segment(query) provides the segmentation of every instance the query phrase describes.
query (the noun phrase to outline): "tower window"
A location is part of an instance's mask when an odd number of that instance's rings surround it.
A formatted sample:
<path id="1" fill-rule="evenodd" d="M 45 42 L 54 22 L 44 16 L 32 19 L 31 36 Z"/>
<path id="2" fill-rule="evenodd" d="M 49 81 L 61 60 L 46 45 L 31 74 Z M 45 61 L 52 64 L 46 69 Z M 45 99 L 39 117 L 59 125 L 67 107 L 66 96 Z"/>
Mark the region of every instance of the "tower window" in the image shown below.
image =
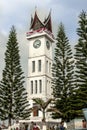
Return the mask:
<path id="1" fill-rule="evenodd" d="M 33 81 L 31 81 L 31 94 L 33 94 Z"/>
<path id="2" fill-rule="evenodd" d="M 42 80 L 39 80 L 39 92 L 42 93 Z"/>
<path id="3" fill-rule="evenodd" d="M 35 72 L 35 61 L 32 61 L 32 72 Z"/>
<path id="4" fill-rule="evenodd" d="M 46 61 L 46 72 L 48 72 L 48 61 Z"/>
<path id="5" fill-rule="evenodd" d="M 51 73 L 51 63 L 49 63 L 49 73 Z"/>
<path id="6" fill-rule="evenodd" d="M 41 60 L 38 60 L 38 70 L 40 73 L 41 69 Z"/>
<path id="7" fill-rule="evenodd" d="M 35 93 L 37 93 L 37 80 L 35 80 Z"/>

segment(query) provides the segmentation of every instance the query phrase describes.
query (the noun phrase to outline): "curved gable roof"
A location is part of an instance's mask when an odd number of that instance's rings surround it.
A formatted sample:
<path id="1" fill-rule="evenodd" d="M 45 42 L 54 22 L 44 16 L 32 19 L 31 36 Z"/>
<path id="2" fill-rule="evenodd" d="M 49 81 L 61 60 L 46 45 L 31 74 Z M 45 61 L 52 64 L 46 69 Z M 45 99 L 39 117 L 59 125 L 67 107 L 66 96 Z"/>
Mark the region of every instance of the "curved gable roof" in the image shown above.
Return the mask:
<path id="1" fill-rule="evenodd" d="M 42 28 L 46 28 L 48 31 L 52 32 L 52 28 L 51 19 L 51 11 L 48 16 L 45 20 L 46 21 L 42 22 L 41 21 L 38 16 L 35 10 L 35 14 L 33 19 L 31 16 L 31 22 L 30 29 L 37 30 Z"/>
<path id="2" fill-rule="evenodd" d="M 30 29 L 36 30 L 40 28 L 43 28 L 44 26 L 44 25 L 38 17 L 36 11 L 35 12 L 34 19 L 32 20 Z"/>
<path id="3" fill-rule="evenodd" d="M 51 32 L 52 32 L 52 28 L 51 19 L 51 12 L 50 12 L 47 18 L 48 19 L 45 19 L 44 23 L 46 28 Z"/>

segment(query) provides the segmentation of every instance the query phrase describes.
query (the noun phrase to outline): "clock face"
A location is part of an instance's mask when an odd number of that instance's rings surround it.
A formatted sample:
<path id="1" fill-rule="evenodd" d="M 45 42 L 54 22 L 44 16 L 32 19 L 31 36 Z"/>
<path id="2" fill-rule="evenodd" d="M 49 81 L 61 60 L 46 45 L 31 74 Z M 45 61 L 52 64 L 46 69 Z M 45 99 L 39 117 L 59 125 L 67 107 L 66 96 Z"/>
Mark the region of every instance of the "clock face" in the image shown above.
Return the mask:
<path id="1" fill-rule="evenodd" d="M 41 41 L 39 40 L 35 40 L 33 44 L 34 49 L 35 48 L 39 48 L 41 44 Z"/>
<path id="2" fill-rule="evenodd" d="M 47 49 L 50 49 L 50 43 L 51 42 L 47 41 L 46 42 Z"/>

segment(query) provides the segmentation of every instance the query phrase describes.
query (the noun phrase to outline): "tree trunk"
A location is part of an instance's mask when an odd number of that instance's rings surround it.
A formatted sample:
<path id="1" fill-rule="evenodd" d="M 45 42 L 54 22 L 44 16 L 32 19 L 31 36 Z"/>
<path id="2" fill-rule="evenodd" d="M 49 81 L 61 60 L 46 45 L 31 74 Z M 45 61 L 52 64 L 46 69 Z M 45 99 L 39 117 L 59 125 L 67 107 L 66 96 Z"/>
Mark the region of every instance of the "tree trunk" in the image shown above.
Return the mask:
<path id="1" fill-rule="evenodd" d="M 11 118 L 9 116 L 8 122 L 8 126 L 11 126 Z"/>
<path id="2" fill-rule="evenodd" d="M 46 122 L 45 115 L 45 110 L 43 110 L 43 117 L 42 122 L 46 123 L 44 122 Z"/>

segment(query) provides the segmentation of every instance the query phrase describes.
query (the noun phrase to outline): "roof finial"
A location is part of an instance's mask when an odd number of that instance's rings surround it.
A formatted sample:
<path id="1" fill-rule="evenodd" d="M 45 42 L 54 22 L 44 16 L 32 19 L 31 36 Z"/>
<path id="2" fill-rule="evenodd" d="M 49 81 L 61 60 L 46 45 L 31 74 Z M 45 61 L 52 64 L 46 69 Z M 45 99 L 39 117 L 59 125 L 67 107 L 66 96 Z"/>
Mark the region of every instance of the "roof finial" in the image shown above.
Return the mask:
<path id="1" fill-rule="evenodd" d="M 50 8 L 50 15 L 52 11 L 52 8 Z"/>
<path id="2" fill-rule="evenodd" d="M 37 12 L 37 6 L 35 6 L 35 12 Z"/>

